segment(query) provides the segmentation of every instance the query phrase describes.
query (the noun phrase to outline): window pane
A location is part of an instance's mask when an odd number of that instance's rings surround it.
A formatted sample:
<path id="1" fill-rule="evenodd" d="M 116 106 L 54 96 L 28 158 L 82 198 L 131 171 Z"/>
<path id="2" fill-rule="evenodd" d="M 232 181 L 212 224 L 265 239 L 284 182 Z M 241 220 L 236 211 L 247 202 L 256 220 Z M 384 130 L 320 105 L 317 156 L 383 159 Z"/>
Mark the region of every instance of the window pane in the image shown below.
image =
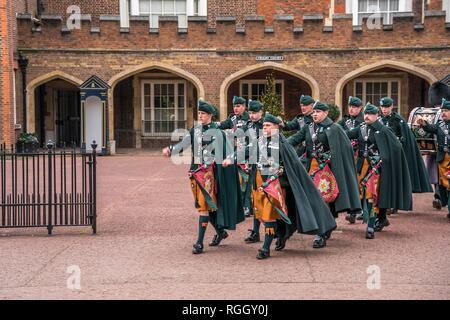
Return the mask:
<path id="1" fill-rule="evenodd" d="M 167 90 L 168 92 L 167 88 L 167 84 L 162 84 L 161 87 L 161 95 L 167 95 Z"/>
<path id="2" fill-rule="evenodd" d="M 151 107 L 150 102 L 151 101 L 150 98 L 152 97 L 148 96 L 145 96 L 144 101 L 144 108 L 149 108 Z"/>
<path id="3" fill-rule="evenodd" d="M 184 104 L 184 97 L 182 96 L 178 96 L 178 108 L 180 109 L 184 109 L 185 105 Z"/>
<path id="4" fill-rule="evenodd" d="M 369 0 L 367 11 L 370 12 L 372 12 L 379 11 L 378 2 L 378 0 Z"/>
<path id="5" fill-rule="evenodd" d="M 366 93 L 368 94 L 372 94 L 373 92 L 373 84 L 369 82 L 367 83 L 366 84 Z"/>
<path id="6" fill-rule="evenodd" d="M 368 0 L 359 0 L 358 5 L 358 12 L 366 12 L 367 10 Z"/>
<path id="7" fill-rule="evenodd" d="M 184 83 L 180 83 L 179 85 L 178 83 L 178 95 L 183 96 L 184 96 Z"/>
<path id="8" fill-rule="evenodd" d="M 258 84 L 252 84 L 251 89 L 252 87 L 252 92 L 251 90 L 252 95 L 257 95 L 258 93 Z"/>
<path id="9" fill-rule="evenodd" d="M 173 96 L 174 94 L 175 89 L 175 85 L 173 84 L 169 84 L 167 85 L 168 91 L 168 95 Z"/>
<path id="10" fill-rule="evenodd" d="M 175 13 L 174 6 L 174 0 L 164 0 L 163 3 L 163 14 L 168 15 L 173 15 Z"/>
<path id="11" fill-rule="evenodd" d="M 154 93 L 157 97 L 158 96 L 161 94 L 160 86 L 159 84 L 155 84 L 154 87 Z"/>
<path id="12" fill-rule="evenodd" d="M 399 11 L 399 0 L 390 0 L 390 11 Z"/>
<path id="13" fill-rule="evenodd" d="M 243 96 L 248 96 L 248 84 L 244 83 L 242 85 L 242 92 Z"/>
<path id="14" fill-rule="evenodd" d="M 388 93 L 388 84 L 387 82 L 383 82 L 382 84 L 381 82 L 381 92 L 383 95 L 387 95 Z"/>
<path id="15" fill-rule="evenodd" d="M 388 9 L 388 1 L 390 0 L 380 0 L 379 3 L 380 7 L 380 11 L 387 11 Z"/>
<path id="16" fill-rule="evenodd" d="M 282 93 L 282 85 L 283 84 L 280 83 L 276 84 L 276 93 L 279 95 L 283 94 Z"/>
<path id="17" fill-rule="evenodd" d="M 178 112 L 178 119 L 179 121 L 183 121 L 185 120 L 185 116 L 184 109 L 179 109 Z"/>
<path id="18" fill-rule="evenodd" d="M 374 88 L 373 92 L 376 93 L 380 94 L 380 83 L 376 82 L 375 84 L 374 82 Z"/>
<path id="19" fill-rule="evenodd" d="M 146 14 L 150 13 L 150 1 L 148 0 L 140 0 L 139 3 L 139 10 L 140 14 Z"/>
<path id="20" fill-rule="evenodd" d="M 259 84 L 258 87 L 258 97 L 262 96 L 263 95 L 264 95 L 266 87 L 265 84 Z"/>
<path id="21" fill-rule="evenodd" d="M 144 95 L 150 95 L 150 84 L 144 84 Z"/>
<path id="22" fill-rule="evenodd" d="M 186 13 L 186 0 L 176 0 L 175 5 L 176 14 L 177 13 Z"/>
<path id="23" fill-rule="evenodd" d="M 392 95 L 397 94 L 398 92 L 398 82 L 396 81 L 394 82 L 392 82 L 391 85 L 391 89 Z"/>
<path id="24" fill-rule="evenodd" d="M 175 100 L 174 96 L 169 96 L 168 99 L 168 108 L 175 108 Z"/>
<path id="25" fill-rule="evenodd" d="M 152 5 L 151 7 L 152 13 L 158 14 L 157 13 L 161 14 L 162 12 L 162 1 L 160 0 L 152 0 Z"/>
<path id="26" fill-rule="evenodd" d="M 355 92 L 357 97 L 358 97 L 362 96 L 363 86 L 364 85 L 360 82 L 358 82 L 357 81 L 356 86 Z"/>
<path id="27" fill-rule="evenodd" d="M 154 99 L 154 108 L 161 108 L 161 97 L 159 96 L 155 96 Z"/>

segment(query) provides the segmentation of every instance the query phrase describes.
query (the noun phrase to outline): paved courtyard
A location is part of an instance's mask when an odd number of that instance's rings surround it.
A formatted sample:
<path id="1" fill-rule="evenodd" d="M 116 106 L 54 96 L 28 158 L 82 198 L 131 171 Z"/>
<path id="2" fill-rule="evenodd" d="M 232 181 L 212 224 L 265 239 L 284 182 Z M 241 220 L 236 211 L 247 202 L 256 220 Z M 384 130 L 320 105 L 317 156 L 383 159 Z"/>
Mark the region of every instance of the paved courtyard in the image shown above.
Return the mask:
<path id="1" fill-rule="evenodd" d="M 431 210 L 431 194 L 414 195 L 415 212 L 390 216 L 391 225 L 372 240 L 365 240 L 365 224 L 350 225 L 340 216 L 337 229 L 325 249 L 312 249 L 312 236 L 296 235 L 288 242 L 286 250 L 272 253 L 271 259 L 259 261 L 254 257 L 260 244 L 247 245 L 243 241 L 252 222 L 248 219 L 218 248 L 206 248 L 206 254 L 193 256 L 191 250 L 197 234 L 197 220 L 187 178 L 187 166 L 177 166 L 159 156 L 143 152 L 112 157 L 100 157 L 98 163 L 98 235 L 92 236 L 90 228 L 55 228 L 53 237 L 47 236 L 46 229 L 20 230 L 0 230 L 0 299 L 417 299 L 450 299 L 450 223 L 446 217 L 446 210 L 438 211 Z M 379 269 L 379 287 L 367 285 L 369 277 L 376 277 Z M 80 289 L 70 280 L 80 271 Z M 213 227 L 207 231 L 206 242 L 213 237 Z"/>

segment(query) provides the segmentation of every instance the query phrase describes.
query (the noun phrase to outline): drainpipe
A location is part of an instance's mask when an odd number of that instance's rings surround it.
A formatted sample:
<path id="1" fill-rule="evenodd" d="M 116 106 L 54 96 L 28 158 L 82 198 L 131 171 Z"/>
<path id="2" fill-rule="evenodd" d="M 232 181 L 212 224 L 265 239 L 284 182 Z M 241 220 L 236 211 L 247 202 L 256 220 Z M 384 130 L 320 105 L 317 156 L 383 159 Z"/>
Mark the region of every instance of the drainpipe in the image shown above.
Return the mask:
<path id="1" fill-rule="evenodd" d="M 26 89 L 27 77 L 27 70 L 28 64 L 29 62 L 27 58 L 21 54 L 19 55 L 19 59 L 18 61 L 22 76 L 22 85 L 23 105 L 23 132 L 27 133 L 27 93 Z"/>

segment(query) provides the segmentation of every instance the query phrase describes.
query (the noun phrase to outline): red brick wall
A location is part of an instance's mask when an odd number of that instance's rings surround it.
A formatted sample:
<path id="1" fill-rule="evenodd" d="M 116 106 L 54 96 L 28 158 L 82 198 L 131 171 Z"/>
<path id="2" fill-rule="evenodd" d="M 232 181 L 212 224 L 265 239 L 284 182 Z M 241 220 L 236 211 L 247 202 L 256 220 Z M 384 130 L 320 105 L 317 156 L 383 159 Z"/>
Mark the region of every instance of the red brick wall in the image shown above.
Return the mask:
<path id="1" fill-rule="evenodd" d="M 237 25 L 244 25 L 244 20 L 245 16 L 250 15 L 256 15 L 257 11 L 257 0 L 208 0 L 208 18 L 210 26 L 214 26 L 216 18 L 220 16 L 235 16 L 237 20 Z"/>
<path id="2" fill-rule="evenodd" d="M 15 19 L 12 18 L 14 14 L 13 9 L 13 2 L 5 0 L 0 0 L 0 83 L 0 143 L 4 142 L 9 145 L 14 142 L 13 109 L 13 68 L 14 36 L 13 32 Z"/>
<path id="3" fill-rule="evenodd" d="M 81 14 L 91 14 L 93 21 L 96 22 L 98 21 L 100 15 L 120 15 L 119 4 L 119 0 L 43 0 L 44 9 L 43 13 L 53 15 L 62 15 L 64 19 L 68 17 L 67 10 L 68 7 L 74 5 L 78 6 L 81 10 Z"/>
<path id="4" fill-rule="evenodd" d="M 261 15 L 265 17 L 266 21 L 270 22 L 273 21 L 273 14 L 287 14 L 294 15 L 295 21 L 300 22 L 304 14 L 320 13 L 328 16 L 329 12 L 330 4 L 330 0 L 307 1 L 289 0 L 258 0 L 258 15 Z M 342 1 L 344 6 L 344 12 L 345 10 L 345 0 L 341 1 L 337 1 L 340 9 L 342 9 Z"/>

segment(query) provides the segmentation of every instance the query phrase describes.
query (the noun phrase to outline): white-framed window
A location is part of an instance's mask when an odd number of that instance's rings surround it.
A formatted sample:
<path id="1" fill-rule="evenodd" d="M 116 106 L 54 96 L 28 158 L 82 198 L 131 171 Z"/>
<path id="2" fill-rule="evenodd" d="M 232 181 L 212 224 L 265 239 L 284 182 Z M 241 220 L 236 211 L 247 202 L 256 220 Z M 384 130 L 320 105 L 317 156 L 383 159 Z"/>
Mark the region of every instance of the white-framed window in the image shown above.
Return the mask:
<path id="1" fill-rule="evenodd" d="M 170 135 L 175 129 L 182 128 L 186 128 L 186 121 L 187 117 L 186 110 L 186 81 L 182 80 L 143 80 L 141 90 L 142 94 L 142 131 L 144 136 L 159 135 L 163 136 Z"/>
<path id="2" fill-rule="evenodd" d="M 393 13 L 400 12 L 407 12 L 412 11 L 412 0 L 346 0 L 346 11 L 353 14 L 353 25 L 361 25 L 364 17 L 368 17 L 369 15 L 373 15 L 377 18 L 381 18 L 382 24 L 392 24 L 393 20 Z"/>
<path id="3" fill-rule="evenodd" d="M 130 0 L 131 10 L 131 14 L 135 16 L 150 16 L 150 27 L 154 28 L 158 28 L 158 16 L 177 16 L 178 18 L 180 28 L 187 28 L 187 16 L 207 16 L 207 0 Z"/>
<path id="4" fill-rule="evenodd" d="M 397 108 L 393 111 L 400 112 L 401 104 L 401 79 L 365 79 L 363 80 L 356 80 L 354 84 L 354 96 L 360 98 L 364 104 L 370 102 L 378 107 L 381 98 L 388 96 L 394 100 L 394 106 Z"/>
<path id="5" fill-rule="evenodd" d="M 266 80 L 240 80 L 240 96 L 248 100 L 260 100 L 261 96 L 265 93 L 266 89 Z M 284 109 L 284 80 L 276 80 L 275 83 L 276 93 L 281 97 L 281 103 Z"/>

